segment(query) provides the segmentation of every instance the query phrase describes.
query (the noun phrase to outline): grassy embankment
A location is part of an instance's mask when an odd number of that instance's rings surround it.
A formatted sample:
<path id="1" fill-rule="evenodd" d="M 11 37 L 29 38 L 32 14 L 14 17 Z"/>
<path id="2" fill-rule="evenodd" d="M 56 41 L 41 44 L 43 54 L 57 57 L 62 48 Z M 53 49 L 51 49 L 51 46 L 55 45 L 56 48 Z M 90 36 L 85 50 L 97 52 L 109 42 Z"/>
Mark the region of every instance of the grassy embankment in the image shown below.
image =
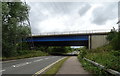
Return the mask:
<path id="1" fill-rule="evenodd" d="M 109 45 L 102 47 L 92 50 L 88 50 L 84 49 L 80 54 L 78 57 L 80 61 L 81 62 L 83 67 L 90 72 L 97 75 L 98 76 L 100 76 L 102 73 L 102 76 L 106 76 L 110 75 L 110 74 L 102 70 L 90 63 L 82 59 L 84 57 L 85 57 L 98 63 L 106 67 L 106 68 L 115 70 L 120 72 L 120 51 L 111 50 L 111 46 Z"/>
<path id="2" fill-rule="evenodd" d="M 3 62 L 5 60 L 9 60 L 20 59 L 33 57 L 44 56 L 50 55 L 48 53 L 40 51 L 29 50 L 25 50 L 23 51 L 19 51 L 19 55 L 18 56 L 10 57 L 2 57 Z"/>
<path id="3" fill-rule="evenodd" d="M 55 76 L 55 75 L 59 70 L 62 65 L 69 57 L 67 57 L 61 60 L 55 64 L 45 72 L 42 76 Z"/>

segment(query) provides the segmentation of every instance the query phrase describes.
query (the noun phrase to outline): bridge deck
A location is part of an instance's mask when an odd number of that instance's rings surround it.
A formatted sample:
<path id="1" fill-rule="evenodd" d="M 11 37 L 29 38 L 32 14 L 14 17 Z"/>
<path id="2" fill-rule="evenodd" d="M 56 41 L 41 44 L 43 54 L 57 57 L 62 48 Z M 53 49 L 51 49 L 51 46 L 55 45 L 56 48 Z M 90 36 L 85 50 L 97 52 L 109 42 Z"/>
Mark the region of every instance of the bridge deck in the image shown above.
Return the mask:
<path id="1" fill-rule="evenodd" d="M 44 34 L 33 34 L 32 37 L 37 37 L 50 36 L 67 36 L 80 35 L 108 35 L 109 32 L 100 32 L 98 33 L 70 33 L 64 34 L 66 33 L 60 34 L 62 33 L 58 34 L 60 33 L 48 34 L 50 33 L 46 34 L 48 33 Z"/>

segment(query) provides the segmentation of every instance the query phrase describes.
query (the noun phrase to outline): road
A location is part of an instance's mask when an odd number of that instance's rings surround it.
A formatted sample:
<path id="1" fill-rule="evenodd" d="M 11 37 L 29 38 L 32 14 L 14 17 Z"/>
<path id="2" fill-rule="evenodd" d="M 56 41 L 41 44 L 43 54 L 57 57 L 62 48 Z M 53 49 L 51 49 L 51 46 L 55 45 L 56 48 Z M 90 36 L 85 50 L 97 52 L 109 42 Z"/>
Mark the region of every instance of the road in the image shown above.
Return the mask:
<path id="1" fill-rule="evenodd" d="M 30 75 L 31 76 L 37 72 L 51 64 L 60 59 L 64 57 L 65 56 L 44 56 L 40 57 L 36 57 L 32 58 L 21 59 L 17 60 L 9 61 L 2 62 L 2 70 L 0 70 L 0 73 L 1 71 L 3 75 L 1 76 L 7 76 L 8 75 L 13 76 L 13 74 L 17 76 L 18 74 L 19 76 L 22 75 L 20 76 L 26 75 Z M 7 75 L 4 75 L 5 74 Z"/>

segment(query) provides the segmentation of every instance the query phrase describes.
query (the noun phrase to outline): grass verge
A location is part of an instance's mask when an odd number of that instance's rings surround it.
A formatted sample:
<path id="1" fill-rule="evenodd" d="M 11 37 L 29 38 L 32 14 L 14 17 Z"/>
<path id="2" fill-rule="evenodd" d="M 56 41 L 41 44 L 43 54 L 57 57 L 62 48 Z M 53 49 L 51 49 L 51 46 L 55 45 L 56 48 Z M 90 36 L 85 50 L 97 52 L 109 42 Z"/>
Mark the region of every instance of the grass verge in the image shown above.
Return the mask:
<path id="1" fill-rule="evenodd" d="M 88 55 L 87 53 L 86 58 L 87 58 L 96 62 L 100 64 L 105 66 L 107 68 L 112 69 L 118 71 L 120 71 L 120 56 L 118 57 L 119 56 L 114 56 L 112 52 L 103 52 L 99 53 L 91 53 Z"/>
<path id="2" fill-rule="evenodd" d="M 84 66 L 84 69 L 88 71 L 94 76 L 109 76 L 111 74 L 109 74 L 103 70 L 95 66 L 89 62 L 88 62 L 83 59 L 81 59 L 80 62 L 82 65 L 83 68 Z"/>
<path id="3" fill-rule="evenodd" d="M 111 76 L 111 74 L 108 73 L 99 68 L 88 62 L 82 59 L 83 57 L 87 57 L 86 58 L 96 62 L 104 66 L 106 67 L 104 68 L 112 69 L 117 71 L 120 72 L 120 51 L 118 51 L 110 49 L 110 46 L 103 46 L 105 47 L 96 48 L 98 49 L 89 50 L 85 49 L 87 50 L 84 49 L 80 54 L 78 57 L 78 58 L 80 61 L 83 67 L 90 72 L 95 75 L 99 76 L 103 75 L 101 76 L 109 76 L 110 75 Z"/>
<path id="4" fill-rule="evenodd" d="M 55 76 L 55 75 L 58 71 L 62 65 L 69 57 L 67 57 L 63 59 L 55 64 L 45 72 L 42 76 L 49 76 L 47 75 L 51 76 Z"/>
<path id="5" fill-rule="evenodd" d="M 50 54 L 40 51 L 31 51 L 25 54 L 23 54 L 13 57 L 2 57 L 2 61 L 10 60 L 21 59 L 33 57 L 44 56 L 48 56 Z"/>

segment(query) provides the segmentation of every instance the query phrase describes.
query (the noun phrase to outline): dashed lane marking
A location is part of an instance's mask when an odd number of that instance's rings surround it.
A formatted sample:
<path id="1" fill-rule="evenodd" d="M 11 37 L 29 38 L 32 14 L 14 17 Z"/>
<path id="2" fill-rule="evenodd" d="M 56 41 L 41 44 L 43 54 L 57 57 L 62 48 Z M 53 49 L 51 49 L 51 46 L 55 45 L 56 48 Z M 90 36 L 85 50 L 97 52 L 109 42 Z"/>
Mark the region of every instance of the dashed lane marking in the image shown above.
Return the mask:
<path id="1" fill-rule="evenodd" d="M 26 64 L 29 64 L 33 62 L 31 62 L 26 62 Z"/>
<path id="2" fill-rule="evenodd" d="M 26 65 L 31 63 L 33 62 L 27 62 L 23 63 L 14 65 L 11 66 L 13 67 L 18 67 Z"/>
<path id="3" fill-rule="evenodd" d="M 46 58 L 44 59 L 48 59 L 50 58 Z"/>
<path id="4" fill-rule="evenodd" d="M 2 70 L 0 70 L 0 72 L 2 72 L 6 70 L 4 69 Z"/>
<path id="5" fill-rule="evenodd" d="M 38 62 L 44 59 L 41 59 L 33 61 L 34 62 Z"/>

